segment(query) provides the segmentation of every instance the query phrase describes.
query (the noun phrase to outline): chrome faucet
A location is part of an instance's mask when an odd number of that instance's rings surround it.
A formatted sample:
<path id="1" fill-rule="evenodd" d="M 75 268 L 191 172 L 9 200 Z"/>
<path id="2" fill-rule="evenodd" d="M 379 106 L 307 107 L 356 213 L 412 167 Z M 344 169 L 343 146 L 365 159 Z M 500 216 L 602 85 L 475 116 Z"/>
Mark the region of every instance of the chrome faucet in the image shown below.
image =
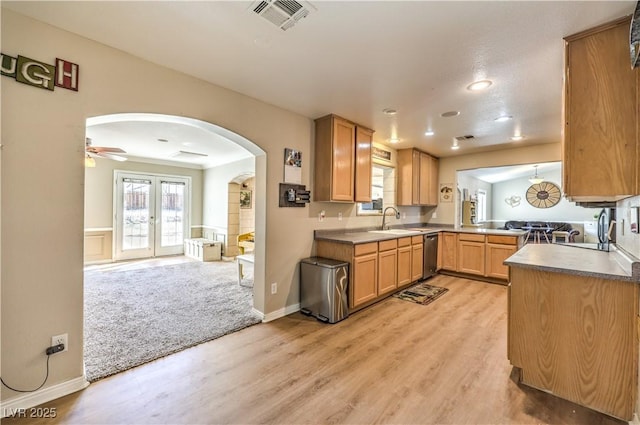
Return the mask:
<path id="1" fill-rule="evenodd" d="M 396 208 L 392 206 L 389 206 L 384 209 L 383 214 L 382 226 L 381 230 L 385 230 L 386 211 L 389 209 L 390 209 L 394 210 L 396 214 L 395 215 L 396 219 L 400 219 L 400 213 Z"/>

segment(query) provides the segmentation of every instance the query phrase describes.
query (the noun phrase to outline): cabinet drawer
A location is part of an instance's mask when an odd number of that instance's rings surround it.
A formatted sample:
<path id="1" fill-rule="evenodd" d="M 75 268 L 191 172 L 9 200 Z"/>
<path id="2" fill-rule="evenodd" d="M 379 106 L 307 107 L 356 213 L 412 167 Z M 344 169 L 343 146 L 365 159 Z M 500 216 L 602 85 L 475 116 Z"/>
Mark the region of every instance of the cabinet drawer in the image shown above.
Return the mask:
<path id="1" fill-rule="evenodd" d="M 412 244 L 420 244 L 424 242 L 424 237 L 421 235 L 417 236 L 412 236 Z"/>
<path id="2" fill-rule="evenodd" d="M 408 246 L 411 245 L 412 239 L 411 237 L 402 237 L 404 238 L 399 238 L 397 241 L 398 247 Z"/>
<path id="3" fill-rule="evenodd" d="M 379 251 L 386 251 L 394 249 L 398 248 L 397 247 L 397 241 L 398 240 L 394 239 L 392 240 L 380 241 L 379 244 Z"/>
<path id="4" fill-rule="evenodd" d="M 485 235 L 478 234 L 460 233 L 459 232 L 458 239 L 460 241 L 483 242 L 485 241 Z"/>
<path id="5" fill-rule="evenodd" d="M 376 242 L 370 242 L 372 243 L 368 243 L 355 245 L 354 250 L 354 256 L 359 256 L 377 252 L 378 247 L 378 243 Z"/>
<path id="6" fill-rule="evenodd" d="M 515 236 L 511 236 L 491 235 L 487 235 L 487 242 L 490 243 L 500 244 L 511 245 L 517 245 L 517 237 Z"/>

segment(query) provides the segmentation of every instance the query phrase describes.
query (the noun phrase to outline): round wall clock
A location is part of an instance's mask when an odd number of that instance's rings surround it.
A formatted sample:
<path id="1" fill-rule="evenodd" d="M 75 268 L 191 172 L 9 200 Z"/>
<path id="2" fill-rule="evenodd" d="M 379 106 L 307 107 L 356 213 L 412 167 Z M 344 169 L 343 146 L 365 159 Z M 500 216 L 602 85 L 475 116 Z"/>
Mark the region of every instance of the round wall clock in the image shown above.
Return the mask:
<path id="1" fill-rule="evenodd" d="M 549 182 L 542 182 L 540 183 L 531 185 L 526 192 L 526 200 L 533 206 L 539 208 L 549 208 L 555 206 L 560 201 L 561 195 L 560 189 L 556 184 Z"/>

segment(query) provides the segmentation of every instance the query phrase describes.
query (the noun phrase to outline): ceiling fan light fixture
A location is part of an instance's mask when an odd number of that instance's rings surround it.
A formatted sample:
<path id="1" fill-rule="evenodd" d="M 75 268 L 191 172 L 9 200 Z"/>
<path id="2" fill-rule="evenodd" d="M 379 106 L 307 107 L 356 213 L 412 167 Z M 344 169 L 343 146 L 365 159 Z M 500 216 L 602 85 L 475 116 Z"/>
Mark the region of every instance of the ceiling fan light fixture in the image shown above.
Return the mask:
<path id="1" fill-rule="evenodd" d="M 535 175 L 530 178 L 529 177 L 529 182 L 533 184 L 539 184 L 543 182 L 544 181 L 544 177 L 540 176 L 538 176 L 538 165 L 535 165 Z"/>
<path id="2" fill-rule="evenodd" d="M 95 168 L 96 166 L 96 162 L 94 158 L 93 158 L 87 154 L 85 158 L 85 168 Z"/>
<path id="3" fill-rule="evenodd" d="M 480 80 L 472 83 L 467 86 L 467 90 L 472 91 L 480 91 L 486 89 L 492 85 L 492 81 L 488 80 Z"/>

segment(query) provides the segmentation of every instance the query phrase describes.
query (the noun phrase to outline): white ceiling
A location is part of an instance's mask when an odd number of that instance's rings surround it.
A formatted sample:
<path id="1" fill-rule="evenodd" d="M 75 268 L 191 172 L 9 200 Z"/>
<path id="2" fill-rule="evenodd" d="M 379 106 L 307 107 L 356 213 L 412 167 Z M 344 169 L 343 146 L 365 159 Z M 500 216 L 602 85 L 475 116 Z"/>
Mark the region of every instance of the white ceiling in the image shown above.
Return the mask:
<path id="1" fill-rule="evenodd" d="M 314 119 L 332 112 L 375 130 L 375 141 L 387 144 L 392 137 L 401 139 L 393 148 L 418 147 L 440 157 L 533 144 L 560 142 L 562 127 L 563 37 L 634 12 L 635 1 L 446 2 L 428 1 L 313 1 L 312 13 L 285 32 L 248 10 L 251 2 L 240 1 L 166 2 L 54 2 L 2 2 L 2 6 L 149 60 Z M 128 133 L 127 141 L 147 132 L 139 127 L 96 128 L 95 146 L 117 145 L 107 135 Z M 185 139 L 178 128 L 158 128 L 148 129 L 153 138 L 172 138 L 179 142 Z M 468 92 L 467 85 L 478 79 L 492 79 L 493 85 L 483 92 Z M 462 141 L 457 152 L 450 149 L 453 137 L 474 134 L 475 141 Z M 493 119 L 506 113 L 514 119 L 500 124 Z M 447 111 L 461 111 L 458 117 L 442 118 L 440 114 Z M 526 139 L 513 143 L 509 137 L 520 132 Z M 398 115 L 388 116 L 381 111 L 386 108 L 397 109 Z M 423 135 L 428 128 L 436 132 L 431 138 Z M 193 149 L 207 148 L 192 144 Z"/>

